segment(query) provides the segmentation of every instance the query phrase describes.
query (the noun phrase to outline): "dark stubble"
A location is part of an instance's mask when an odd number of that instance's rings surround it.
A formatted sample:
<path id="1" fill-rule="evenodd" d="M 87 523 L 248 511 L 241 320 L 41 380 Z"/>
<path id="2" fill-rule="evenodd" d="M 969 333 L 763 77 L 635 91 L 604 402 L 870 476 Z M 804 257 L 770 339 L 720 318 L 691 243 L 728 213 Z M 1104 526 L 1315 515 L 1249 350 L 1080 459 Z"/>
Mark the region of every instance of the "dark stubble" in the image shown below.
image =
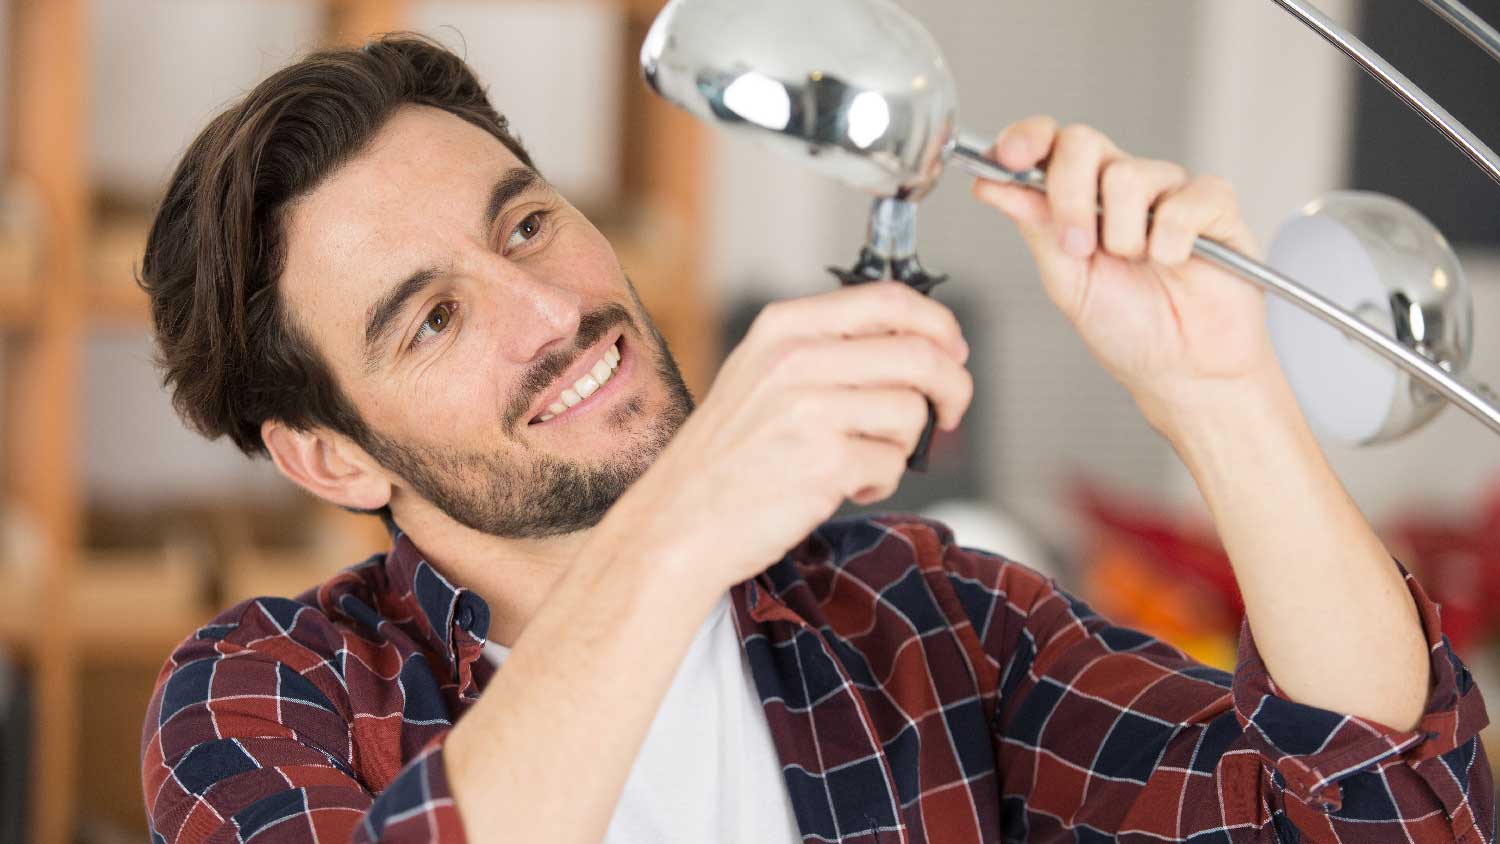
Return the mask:
<path id="1" fill-rule="evenodd" d="M 624 306 L 611 304 L 582 316 L 573 349 L 556 352 L 537 362 L 524 377 L 502 420 L 505 437 L 521 447 L 522 454 L 510 455 L 487 451 L 463 451 L 395 441 L 371 429 L 365 448 L 376 460 L 406 481 L 414 491 L 458 523 L 493 536 L 517 539 L 534 539 L 571 533 L 594 526 L 634 481 L 647 470 L 694 409 L 694 401 L 664 340 L 631 289 L 630 293 L 644 324 L 644 332 Z M 636 335 L 646 338 L 644 351 L 666 391 L 666 404 L 646 425 L 634 424 L 646 411 L 639 393 L 609 412 L 606 425 L 621 436 L 611 457 L 597 461 L 571 460 L 533 452 L 528 444 L 514 435 L 531 421 L 523 417 L 538 395 L 578 360 L 579 355 L 617 326 L 637 326 Z"/>

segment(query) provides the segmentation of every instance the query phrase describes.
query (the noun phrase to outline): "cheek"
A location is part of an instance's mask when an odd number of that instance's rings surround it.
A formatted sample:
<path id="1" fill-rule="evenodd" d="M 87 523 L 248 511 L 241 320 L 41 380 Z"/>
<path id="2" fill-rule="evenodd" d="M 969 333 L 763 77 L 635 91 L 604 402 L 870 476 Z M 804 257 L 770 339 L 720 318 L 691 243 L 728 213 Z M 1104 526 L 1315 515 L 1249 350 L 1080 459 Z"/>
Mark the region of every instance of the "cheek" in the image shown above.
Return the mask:
<path id="1" fill-rule="evenodd" d="M 498 423 L 502 404 L 493 367 L 497 358 L 483 343 L 478 331 L 466 331 L 452 341 L 452 346 L 422 365 L 407 372 L 399 383 L 388 383 L 370 403 L 379 415 L 369 420 L 376 428 L 391 435 L 412 436 L 423 442 L 462 445 L 478 432 L 492 433 Z"/>
<path id="2" fill-rule="evenodd" d="M 554 235 L 555 241 L 551 256 L 552 262 L 563 278 L 593 299 L 612 300 L 619 297 L 624 284 L 620 260 L 609 241 L 593 225 L 583 221 L 570 219 L 560 224 Z"/>

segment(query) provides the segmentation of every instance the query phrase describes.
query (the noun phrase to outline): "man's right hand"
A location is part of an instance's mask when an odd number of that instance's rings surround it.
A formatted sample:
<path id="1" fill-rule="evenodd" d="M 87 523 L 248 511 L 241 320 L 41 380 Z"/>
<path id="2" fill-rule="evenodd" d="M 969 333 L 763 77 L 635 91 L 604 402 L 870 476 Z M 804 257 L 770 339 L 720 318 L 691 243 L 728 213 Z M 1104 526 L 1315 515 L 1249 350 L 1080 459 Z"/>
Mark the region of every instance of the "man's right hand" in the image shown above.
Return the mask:
<path id="1" fill-rule="evenodd" d="M 942 430 L 956 429 L 972 398 L 973 382 L 964 365 L 969 351 L 953 312 L 938 302 L 894 281 L 847 287 L 804 298 L 773 303 L 761 312 L 743 341 L 727 359 L 709 393 L 656 462 L 618 501 L 595 532 L 614 549 L 681 563 L 720 591 L 767 568 L 832 514 L 846 498 L 862 505 L 885 499 L 895 491 L 926 422 L 930 399 Z"/>

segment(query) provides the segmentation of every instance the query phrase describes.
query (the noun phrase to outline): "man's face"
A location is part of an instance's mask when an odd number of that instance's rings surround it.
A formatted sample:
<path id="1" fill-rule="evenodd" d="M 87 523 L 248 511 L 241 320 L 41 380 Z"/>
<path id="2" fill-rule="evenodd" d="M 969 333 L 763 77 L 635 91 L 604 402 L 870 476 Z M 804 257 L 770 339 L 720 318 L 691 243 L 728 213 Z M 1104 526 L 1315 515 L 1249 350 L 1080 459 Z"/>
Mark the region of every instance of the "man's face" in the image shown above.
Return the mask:
<path id="1" fill-rule="evenodd" d="M 591 527 L 655 458 L 692 409 L 692 400 L 661 337 L 651 324 L 607 241 L 591 223 L 487 132 L 443 111 L 408 106 L 394 115 L 368 148 L 287 211 L 287 260 L 280 284 L 292 320 L 315 345 L 372 433 L 361 446 L 394 476 L 393 510 L 425 501 L 469 528 L 504 537 L 533 539 Z"/>

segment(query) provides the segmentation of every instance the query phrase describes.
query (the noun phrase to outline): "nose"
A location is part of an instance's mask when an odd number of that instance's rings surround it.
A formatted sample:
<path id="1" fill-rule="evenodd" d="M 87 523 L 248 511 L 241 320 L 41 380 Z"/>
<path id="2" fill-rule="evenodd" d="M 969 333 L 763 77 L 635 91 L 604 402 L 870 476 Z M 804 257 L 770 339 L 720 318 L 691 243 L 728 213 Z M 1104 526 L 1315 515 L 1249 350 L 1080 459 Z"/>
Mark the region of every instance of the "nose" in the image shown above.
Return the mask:
<path id="1" fill-rule="evenodd" d="M 531 362 L 540 355 L 571 343 L 580 322 L 583 298 L 578 292 L 520 266 L 498 261 L 491 265 L 485 287 L 491 292 L 485 297 L 493 310 L 502 354 L 507 359 L 519 363 Z"/>

